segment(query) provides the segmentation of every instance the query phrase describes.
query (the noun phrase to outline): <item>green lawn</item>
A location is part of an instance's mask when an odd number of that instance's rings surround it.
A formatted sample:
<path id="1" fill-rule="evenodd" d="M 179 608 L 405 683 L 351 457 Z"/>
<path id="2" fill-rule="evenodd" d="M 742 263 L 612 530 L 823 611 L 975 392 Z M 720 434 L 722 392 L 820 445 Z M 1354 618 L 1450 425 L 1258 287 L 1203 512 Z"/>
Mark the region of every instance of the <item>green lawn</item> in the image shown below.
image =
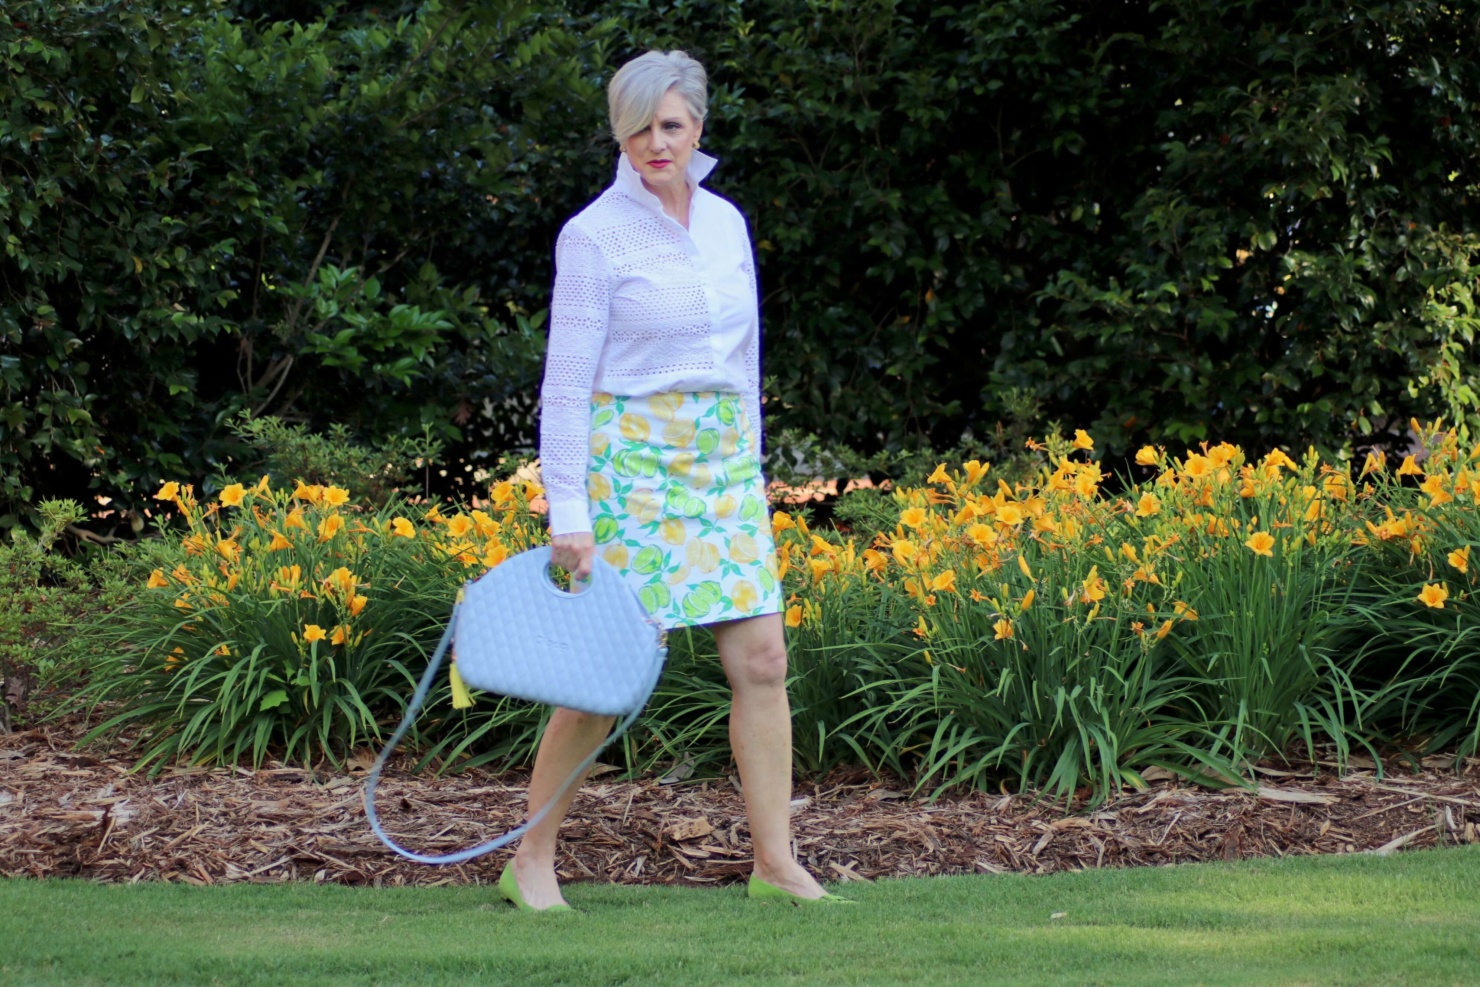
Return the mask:
<path id="1" fill-rule="evenodd" d="M 0 881 L 0 984 L 229 984 L 752 985 L 795 984 L 1353 985 L 1480 984 L 1480 847 L 1374 857 L 1312 858 L 1028 877 L 1005 876 L 896 880 L 847 887 L 858 907 L 803 910 L 748 902 L 739 890 L 573 885 L 567 893 L 580 915 L 534 916 L 513 913 L 488 888 L 376 889 L 302 885 L 199 888 L 171 885 L 102 886 L 79 882 Z"/>

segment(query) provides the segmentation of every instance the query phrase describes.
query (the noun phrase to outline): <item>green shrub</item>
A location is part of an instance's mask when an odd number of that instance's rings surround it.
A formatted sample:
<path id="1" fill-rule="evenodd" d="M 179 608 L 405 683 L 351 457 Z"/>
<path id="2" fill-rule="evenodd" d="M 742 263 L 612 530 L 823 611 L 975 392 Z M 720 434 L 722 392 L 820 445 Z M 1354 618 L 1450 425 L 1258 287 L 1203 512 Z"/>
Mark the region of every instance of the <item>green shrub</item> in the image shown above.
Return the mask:
<path id="1" fill-rule="evenodd" d="M 244 411 L 232 423 L 231 430 L 247 447 L 239 462 L 232 463 L 235 476 L 264 474 L 277 486 L 298 481 L 313 485 L 336 485 L 348 490 L 352 502 L 382 507 L 389 503 L 396 489 L 413 478 L 413 470 L 430 471 L 430 464 L 439 460 L 444 446 L 427 431 L 420 440 L 392 436 L 368 447 L 354 440 L 350 429 L 342 423 L 332 423 L 324 434 L 312 432 L 303 424 L 288 424 L 274 417 L 254 418 Z M 224 473 L 216 481 L 219 488 L 227 486 L 232 478 Z M 429 486 L 424 475 L 421 492 L 427 496 Z"/>
<path id="2" fill-rule="evenodd" d="M 8 732 L 25 707 L 32 692 L 64 676 L 72 637 L 70 622 L 95 598 L 95 588 L 83 566 L 55 549 L 65 530 L 85 519 L 85 510 L 73 501 L 45 501 L 37 505 L 38 531 L 34 536 L 15 529 L 8 544 L 0 540 L 0 607 L 0 732 Z"/>

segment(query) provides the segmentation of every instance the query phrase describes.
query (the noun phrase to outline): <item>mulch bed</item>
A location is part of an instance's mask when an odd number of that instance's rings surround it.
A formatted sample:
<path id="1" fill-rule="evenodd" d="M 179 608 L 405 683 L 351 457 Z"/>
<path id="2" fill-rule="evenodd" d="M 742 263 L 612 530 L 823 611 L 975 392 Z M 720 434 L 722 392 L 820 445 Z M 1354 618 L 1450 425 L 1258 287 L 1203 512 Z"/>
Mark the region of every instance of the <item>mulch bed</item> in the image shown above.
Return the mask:
<path id="1" fill-rule="evenodd" d="M 867 880 L 889 876 L 1056 871 L 1302 854 L 1377 852 L 1480 840 L 1480 763 L 1471 759 L 1459 773 L 1434 758 L 1419 772 L 1393 765 L 1380 777 L 1374 764 L 1358 759 L 1343 777 L 1327 762 L 1264 767 L 1259 792 L 1207 789 L 1168 779 L 1080 812 L 1022 794 L 962 793 L 930 802 L 914 799 L 865 775 L 839 775 L 796 788 L 792 824 L 799 857 L 826 880 Z M 104 882 L 159 880 L 195 883 L 308 881 L 384 885 L 493 883 L 506 857 L 502 852 L 452 867 L 427 867 L 402 860 L 383 847 L 368 830 L 360 800 L 368 753 L 339 775 L 271 763 L 256 771 L 240 767 L 168 767 L 153 778 L 132 771 L 130 759 L 75 752 L 78 725 L 61 724 L 0 736 L 0 876 L 83 877 Z M 732 781 L 666 785 L 653 781 L 609 781 L 598 775 L 583 788 L 564 827 L 560 868 L 563 879 L 632 883 L 723 883 L 747 876 L 751 863 L 742 799 Z M 378 803 L 386 826 L 404 845 L 427 853 L 444 852 L 491 838 L 522 821 L 524 778 L 475 770 L 438 779 L 392 770 L 381 785 Z"/>

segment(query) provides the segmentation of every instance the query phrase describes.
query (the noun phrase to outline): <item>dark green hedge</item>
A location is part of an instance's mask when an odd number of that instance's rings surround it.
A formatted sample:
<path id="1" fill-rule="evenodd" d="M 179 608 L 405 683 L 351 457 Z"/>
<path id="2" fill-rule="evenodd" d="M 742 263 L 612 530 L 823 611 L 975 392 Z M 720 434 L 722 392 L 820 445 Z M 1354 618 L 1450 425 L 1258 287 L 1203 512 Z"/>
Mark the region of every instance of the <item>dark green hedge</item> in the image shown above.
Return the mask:
<path id="1" fill-rule="evenodd" d="M 710 65 L 715 95 L 706 143 L 725 160 L 712 182 L 752 217 L 766 285 L 769 421 L 865 448 L 946 445 L 993 425 L 1014 394 L 1038 397 L 1046 415 L 1087 427 L 1113 452 L 1149 439 L 1347 447 L 1405 428 L 1410 414 L 1476 421 L 1474 284 L 1480 13 L 1463 4 L 1179 0 L 1115 5 L 1034 0 L 958 5 L 800 0 L 307 5 L 243 0 L 184 5 L 156 0 L 5 3 L 0 14 L 0 524 L 38 497 L 98 491 L 135 504 L 159 477 L 198 477 L 240 452 L 223 422 L 242 407 L 320 425 L 341 420 L 366 438 L 436 429 L 462 454 L 529 443 L 554 233 L 610 176 L 601 87 L 615 65 L 649 46 L 684 46 Z"/>

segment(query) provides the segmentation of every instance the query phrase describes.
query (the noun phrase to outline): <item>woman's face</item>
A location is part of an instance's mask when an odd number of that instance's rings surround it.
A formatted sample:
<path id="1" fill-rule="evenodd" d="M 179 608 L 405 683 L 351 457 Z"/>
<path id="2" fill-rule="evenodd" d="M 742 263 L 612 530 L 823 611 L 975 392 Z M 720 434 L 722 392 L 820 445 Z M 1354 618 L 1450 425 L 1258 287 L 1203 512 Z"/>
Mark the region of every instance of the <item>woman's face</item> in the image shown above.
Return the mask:
<path id="1" fill-rule="evenodd" d="M 681 186 L 686 180 L 686 171 L 695 145 L 702 133 L 702 122 L 696 121 L 689 111 L 686 102 L 676 90 L 670 89 L 661 99 L 655 115 L 648 128 L 628 137 L 622 145 L 629 159 L 647 185 L 655 189 Z"/>

